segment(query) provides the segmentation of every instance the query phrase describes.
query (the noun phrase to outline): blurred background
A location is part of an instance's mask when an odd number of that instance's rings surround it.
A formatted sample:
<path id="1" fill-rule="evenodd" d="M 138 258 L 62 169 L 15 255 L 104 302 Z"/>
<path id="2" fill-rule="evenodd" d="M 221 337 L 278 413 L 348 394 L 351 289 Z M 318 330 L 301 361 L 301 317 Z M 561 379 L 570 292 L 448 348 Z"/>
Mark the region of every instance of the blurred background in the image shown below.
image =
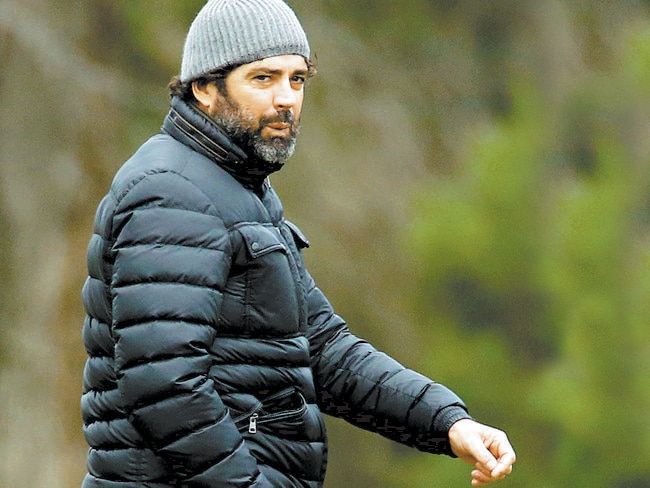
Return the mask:
<path id="1" fill-rule="evenodd" d="M 520 456 L 513 474 L 501 487 L 650 488 L 650 3 L 646 0 L 405 0 L 295 0 L 291 3 L 303 22 L 318 61 L 319 75 L 309 84 L 298 153 L 272 181 L 285 203 L 286 215 L 303 229 L 313 243 L 306 256 L 311 272 L 353 330 L 399 360 L 458 391 L 478 420 L 506 429 Z M 78 406 L 83 363 L 81 287 L 86 275 L 85 252 L 95 209 L 117 168 L 147 138 L 158 131 L 168 107 L 167 82 L 178 71 L 185 32 L 203 0 L 0 0 L 0 435 L 0 487 L 76 488 L 85 472 L 85 451 Z M 420 488 L 469 486 L 469 468 L 457 460 L 422 454 L 328 418 L 332 452 L 326 487 Z"/>

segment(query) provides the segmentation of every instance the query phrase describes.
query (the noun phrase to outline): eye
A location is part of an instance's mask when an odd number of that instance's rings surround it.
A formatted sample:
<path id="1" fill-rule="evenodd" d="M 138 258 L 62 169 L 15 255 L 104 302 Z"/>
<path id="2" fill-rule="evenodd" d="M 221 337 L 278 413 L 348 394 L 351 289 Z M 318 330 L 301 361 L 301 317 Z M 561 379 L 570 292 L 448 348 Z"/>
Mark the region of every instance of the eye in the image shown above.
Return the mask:
<path id="1" fill-rule="evenodd" d="M 306 77 L 302 75 L 295 75 L 290 79 L 292 83 L 299 84 L 304 84 L 306 80 Z"/>
<path id="2" fill-rule="evenodd" d="M 254 78 L 255 80 L 264 82 L 269 80 L 270 78 L 270 76 L 269 75 L 261 74 L 260 75 L 256 75 Z"/>

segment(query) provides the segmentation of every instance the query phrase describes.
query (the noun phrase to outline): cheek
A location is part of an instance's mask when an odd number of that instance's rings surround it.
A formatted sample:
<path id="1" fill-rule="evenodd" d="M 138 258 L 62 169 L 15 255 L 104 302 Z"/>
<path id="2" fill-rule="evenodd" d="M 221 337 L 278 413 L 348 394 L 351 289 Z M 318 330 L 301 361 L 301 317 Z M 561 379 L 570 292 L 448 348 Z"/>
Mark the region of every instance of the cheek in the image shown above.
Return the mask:
<path id="1" fill-rule="evenodd" d="M 299 119 L 300 117 L 304 99 L 304 93 L 299 96 L 298 101 L 295 106 L 294 109 L 294 114 L 296 119 Z"/>
<path id="2" fill-rule="evenodd" d="M 244 111 L 254 116 L 260 116 L 268 112 L 273 109 L 273 100 L 270 94 L 260 90 L 253 90 L 249 91 L 243 91 L 240 96 L 238 102 Z"/>
<path id="3" fill-rule="evenodd" d="M 233 80 L 227 79 L 226 87 L 228 96 L 232 104 L 236 106 L 244 113 L 255 116 L 260 113 L 264 113 L 272 103 L 271 97 L 263 91 L 249 87 L 244 83 L 236 83 L 237 80 Z"/>

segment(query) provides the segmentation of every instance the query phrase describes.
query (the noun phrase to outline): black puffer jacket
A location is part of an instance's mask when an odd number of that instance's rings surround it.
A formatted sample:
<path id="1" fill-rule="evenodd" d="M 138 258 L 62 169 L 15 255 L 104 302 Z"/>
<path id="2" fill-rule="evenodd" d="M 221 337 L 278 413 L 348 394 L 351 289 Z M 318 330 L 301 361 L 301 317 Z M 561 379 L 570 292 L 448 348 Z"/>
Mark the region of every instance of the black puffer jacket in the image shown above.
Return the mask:
<path id="1" fill-rule="evenodd" d="M 281 203 L 265 177 L 274 170 L 252 160 L 231 144 L 200 110 L 174 99 L 162 133 L 148 140 L 117 174 L 110 191 L 99 206 L 88 253 L 89 276 L 82 293 L 87 315 L 82 333 L 89 356 L 85 367 L 82 406 L 84 432 L 90 447 L 84 488 L 322 487 L 326 463 L 326 436 L 321 411 L 344 418 L 357 425 L 428 452 L 449 453 L 445 434 L 453 421 L 468 416 L 459 398 L 446 388 L 404 367 L 349 332 L 305 269 L 300 252 L 309 244 L 298 228 L 284 219 Z"/>

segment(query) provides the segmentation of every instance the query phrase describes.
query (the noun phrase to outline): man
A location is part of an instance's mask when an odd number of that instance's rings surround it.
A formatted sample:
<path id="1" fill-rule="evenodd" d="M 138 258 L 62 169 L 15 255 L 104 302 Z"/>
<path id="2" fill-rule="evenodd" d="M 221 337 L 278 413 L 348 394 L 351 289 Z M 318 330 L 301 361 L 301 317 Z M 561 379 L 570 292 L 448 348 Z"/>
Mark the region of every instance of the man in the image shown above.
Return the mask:
<path id="1" fill-rule="evenodd" d="M 148 140 L 118 172 L 107 196 L 100 202 L 88 253 L 89 276 L 82 293 L 87 314 L 82 335 L 89 355 L 85 368 L 82 407 L 85 435 L 90 445 L 84 488 L 322 487 L 327 455 L 325 428 L 321 412 L 344 418 L 350 423 L 427 452 L 454 455 L 474 465 L 472 484 L 478 487 L 509 474 L 516 457 L 504 433 L 472 421 L 461 399 L 445 387 L 406 368 L 351 333 L 306 271 L 301 252 L 310 244 L 299 229 L 284 218 L 282 204 L 267 179 L 293 154 L 306 81 L 313 74 L 307 37 L 292 10 L 280 0 L 210 0 L 192 23 L 185 43 L 180 77 L 171 82 L 172 102 L 161 133 Z"/>

